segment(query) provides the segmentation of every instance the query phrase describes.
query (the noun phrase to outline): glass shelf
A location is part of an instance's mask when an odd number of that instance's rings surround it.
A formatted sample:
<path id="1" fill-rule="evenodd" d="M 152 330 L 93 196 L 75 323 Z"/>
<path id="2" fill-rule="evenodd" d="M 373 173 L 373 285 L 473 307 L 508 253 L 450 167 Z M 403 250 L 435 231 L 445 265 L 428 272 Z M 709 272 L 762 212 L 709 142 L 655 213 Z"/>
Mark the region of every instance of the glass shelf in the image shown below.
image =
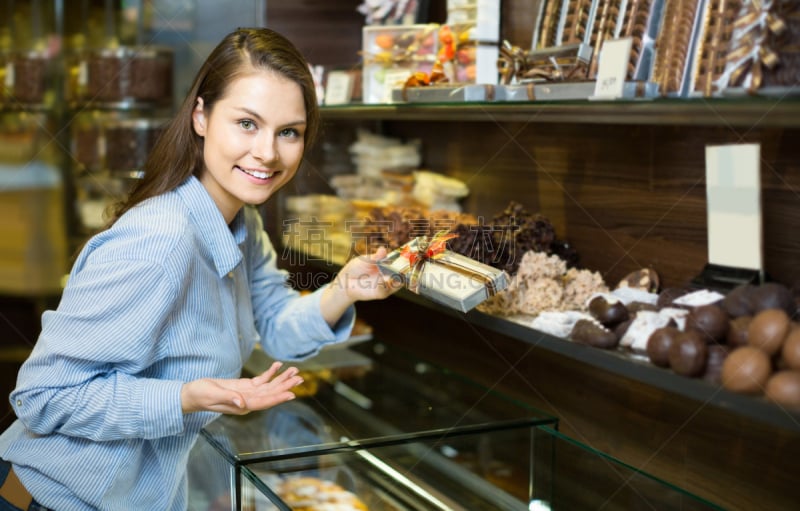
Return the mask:
<path id="1" fill-rule="evenodd" d="M 800 128 L 800 97 L 754 97 L 742 99 L 668 99 L 613 101 L 519 102 L 415 103 L 376 105 L 359 104 L 322 107 L 323 120 L 449 121 L 565 123 L 708 126 L 769 127 Z"/>

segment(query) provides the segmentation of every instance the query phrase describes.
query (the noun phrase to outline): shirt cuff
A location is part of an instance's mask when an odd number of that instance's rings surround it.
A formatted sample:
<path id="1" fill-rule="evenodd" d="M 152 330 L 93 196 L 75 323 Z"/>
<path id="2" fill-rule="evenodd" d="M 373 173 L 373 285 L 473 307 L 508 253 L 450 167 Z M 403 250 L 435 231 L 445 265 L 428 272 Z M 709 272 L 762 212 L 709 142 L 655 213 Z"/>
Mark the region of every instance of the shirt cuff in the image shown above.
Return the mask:
<path id="1" fill-rule="evenodd" d="M 147 379 L 142 381 L 141 390 L 133 399 L 134 410 L 138 410 L 139 414 L 146 414 L 140 418 L 143 426 L 142 436 L 146 439 L 152 439 L 181 434 L 184 429 L 184 420 L 181 399 L 181 390 L 184 383 L 180 381 Z"/>
<path id="2" fill-rule="evenodd" d="M 298 359 L 307 358 L 316 354 L 324 345 L 334 344 L 348 340 L 355 322 L 356 311 L 354 305 L 351 305 L 332 328 L 323 318 L 321 312 L 317 312 L 317 314 L 310 315 L 311 320 L 309 326 L 308 332 L 310 337 L 317 340 L 318 345 L 313 350 L 297 355 Z M 323 292 L 327 285 L 318 289 L 307 298 L 312 302 L 314 310 L 320 311 L 320 303 Z"/>

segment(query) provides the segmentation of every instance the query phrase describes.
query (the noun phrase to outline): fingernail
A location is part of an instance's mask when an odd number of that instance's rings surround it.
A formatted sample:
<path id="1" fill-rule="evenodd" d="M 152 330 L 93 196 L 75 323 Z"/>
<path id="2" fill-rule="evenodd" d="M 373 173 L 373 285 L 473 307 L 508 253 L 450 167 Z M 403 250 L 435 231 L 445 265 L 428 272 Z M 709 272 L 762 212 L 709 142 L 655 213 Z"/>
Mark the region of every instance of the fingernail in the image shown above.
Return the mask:
<path id="1" fill-rule="evenodd" d="M 242 408 L 243 405 L 242 404 L 241 400 L 237 398 L 235 398 L 234 400 L 233 398 L 233 402 L 238 408 Z"/>

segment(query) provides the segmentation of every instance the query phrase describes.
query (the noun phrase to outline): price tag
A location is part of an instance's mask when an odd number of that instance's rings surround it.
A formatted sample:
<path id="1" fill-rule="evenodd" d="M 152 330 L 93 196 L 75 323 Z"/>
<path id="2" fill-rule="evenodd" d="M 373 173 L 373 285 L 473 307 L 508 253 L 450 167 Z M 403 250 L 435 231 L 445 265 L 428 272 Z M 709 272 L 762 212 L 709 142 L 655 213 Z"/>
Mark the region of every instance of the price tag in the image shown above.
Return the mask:
<path id="1" fill-rule="evenodd" d="M 716 265 L 757 270 L 763 270 L 760 160 L 760 144 L 735 144 L 734 145 L 706 146 L 706 184 L 707 200 L 708 254 L 709 262 Z"/>
<path id="2" fill-rule="evenodd" d="M 14 66 L 12 62 L 8 62 L 5 71 L 5 75 L 4 86 L 9 89 L 13 89 L 14 85 L 15 78 L 14 74 L 15 70 Z"/>
<path id="3" fill-rule="evenodd" d="M 352 96 L 353 78 L 351 74 L 345 71 L 331 71 L 328 75 L 326 86 L 324 103 L 327 105 L 335 105 L 346 104 L 350 102 Z"/>
<path id="4" fill-rule="evenodd" d="M 617 99 L 623 97 L 624 88 L 630 56 L 632 41 L 631 37 L 622 39 L 610 40 L 603 42 L 599 58 L 598 70 L 594 95 L 588 99 L 597 100 Z"/>
<path id="5" fill-rule="evenodd" d="M 387 70 L 384 75 L 383 92 L 380 103 L 392 103 L 392 91 L 396 88 L 402 88 L 404 83 L 411 76 L 412 71 L 405 69 L 394 69 L 390 70 Z"/>

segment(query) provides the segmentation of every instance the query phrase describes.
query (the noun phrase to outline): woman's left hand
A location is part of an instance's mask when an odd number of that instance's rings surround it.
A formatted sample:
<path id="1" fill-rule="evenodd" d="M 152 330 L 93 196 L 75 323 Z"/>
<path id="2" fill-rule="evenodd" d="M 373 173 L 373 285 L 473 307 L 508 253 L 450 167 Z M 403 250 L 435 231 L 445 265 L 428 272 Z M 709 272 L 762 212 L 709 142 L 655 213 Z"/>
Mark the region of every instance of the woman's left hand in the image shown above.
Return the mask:
<path id="1" fill-rule="evenodd" d="M 325 290 L 321 304 L 323 316 L 329 324 L 334 325 L 349 306 L 359 301 L 384 299 L 404 286 L 402 282 L 384 275 L 379 269 L 376 263 L 387 256 L 387 250 L 381 246 L 374 254 L 366 256 L 359 256 L 352 259 L 345 265 Z"/>
<path id="2" fill-rule="evenodd" d="M 384 299 L 402 287 L 402 282 L 384 275 L 378 267 L 377 262 L 386 257 L 388 249 L 381 247 L 373 254 L 366 256 L 359 256 L 352 259 L 343 267 L 331 285 L 341 288 L 352 302 L 366 300 Z"/>

